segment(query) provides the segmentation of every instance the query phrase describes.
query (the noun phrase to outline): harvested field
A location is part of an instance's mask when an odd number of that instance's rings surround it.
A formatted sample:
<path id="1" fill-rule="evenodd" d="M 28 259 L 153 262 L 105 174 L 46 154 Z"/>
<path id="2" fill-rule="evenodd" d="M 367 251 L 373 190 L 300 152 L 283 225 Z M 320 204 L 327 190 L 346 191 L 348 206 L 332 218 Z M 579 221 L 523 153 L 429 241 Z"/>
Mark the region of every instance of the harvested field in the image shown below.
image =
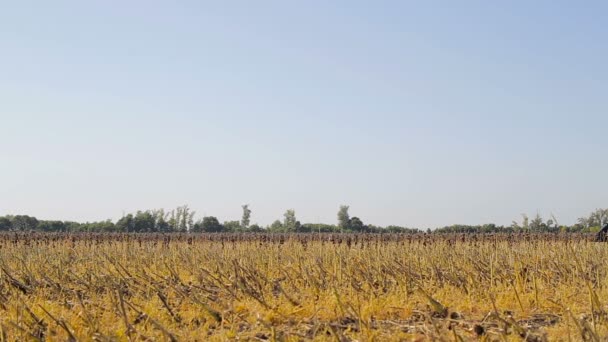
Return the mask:
<path id="1" fill-rule="evenodd" d="M 450 235 L 282 234 L 79 234 L 8 233 L 0 235 L 0 327 L 2 340 L 143 341 L 159 340 L 182 341 L 223 341 L 230 340 L 269 341 L 334 341 L 485 340 L 489 341 L 598 340 L 608 337 L 608 290 L 606 286 L 608 271 L 608 244 L 592 242 L 594 236 L 582 234 Z"/>

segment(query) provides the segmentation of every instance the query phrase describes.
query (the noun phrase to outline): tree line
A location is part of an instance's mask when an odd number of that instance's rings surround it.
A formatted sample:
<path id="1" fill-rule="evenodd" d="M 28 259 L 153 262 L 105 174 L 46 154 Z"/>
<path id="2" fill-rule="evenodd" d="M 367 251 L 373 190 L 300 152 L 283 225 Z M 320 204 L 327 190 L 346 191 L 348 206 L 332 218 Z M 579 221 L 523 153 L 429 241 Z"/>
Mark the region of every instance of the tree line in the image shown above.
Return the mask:
<path id="1" fill-rule="evenodd" d="M 587 216 L 579 218 L 574 225 L 560 225 L 554 215 L 545 221 L 538 213 L 531 219 L 523 213 L 520 221 L 515 221 L 509 226 L 491 224 L 479 225 L 456 225 L 424 230 L 393 225 L 383 227 L 365 223 L 358 217 L 349 215 L 349 206 L 341 205 L 338 211 L 336 224 L 310 223 L 302 223 L 298 220 L 294 209 L 285 210 L 283 217 L 266 226 L 251 223 L 251 210 L 246 203 L 242 208 L 242 215 L 240 220 L 220 222 L 215 216 L 208 216 L 195 220 L 195 212 L 185 205 L 167 212 L 163 209 L 139 211 L 124 215 L 115 222 L 110 220 L 82 223 L 70 221 L 50 220 L 39 220 L 35 217 L 24 215 L 12 215 L 0 216 L 0 231 L 82 232 L 167 233 L 177 232 L 182 233 L 246 232 L 308 233 L 312 232 L 325 233 L 353 232 L 364 233 L 451 233 L 540 232 L 564 233 L 573 232 L 596 232 L 608 222 L 608 209 L 597 209 Z"/>
<path id="2" fill-rule="evenodd" d="M 574 225 L 564 225 L 559 223 L 556 217 L 552 215 L 546 220 L 538 213 L 532 218 L 525 214 L 521 214 L 521 221 L 512 221 L 512 224 L 508 226 L 503 226 L 492 224 L 488 224 L 475 226 L 461 225 L 453 225 L 435 229 L 433 233 L 493 233 L 497 232 L 512 233 L 526 232 L 569 233 L 597 233 L 604 226 L 608 223 L 608 209 L 600 209 L 593 210 L 588 216 L 580 217 Z"/>

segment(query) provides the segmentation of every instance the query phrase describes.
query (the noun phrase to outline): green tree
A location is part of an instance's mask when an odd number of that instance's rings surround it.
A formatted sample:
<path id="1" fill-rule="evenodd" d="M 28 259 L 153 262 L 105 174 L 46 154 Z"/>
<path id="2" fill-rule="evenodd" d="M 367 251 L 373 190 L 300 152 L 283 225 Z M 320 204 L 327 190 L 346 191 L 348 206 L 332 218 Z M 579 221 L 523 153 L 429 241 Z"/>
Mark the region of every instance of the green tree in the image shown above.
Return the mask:
<path id="1" fill-rule="evenodd" d="M 132 214 L 126 214 L 128 215 L 124 216 L 116 222 L 116 227 L 117 231 L 122 232 L 133 232 L 134 230 L 134 218 Z"/>
<path id="2" fill-rule="evenodd" d="M 37 226 L 37 229 L 42 231 L 53 232 L 58 232 L 67 231 L 66 226 L 66 225 L 63 221 L 59 221 L 55 220 L 57 221 L 40 221 Z"/>
<path id="3" fill-rule="evenodd" d="M 529 224 L 529 228 L 534 231 L 539 231 L 543 230 L 546 226 L 542 218 L 538 212 L 535 217 L 531 220 Z"/>
<path id="4" fill-rule="evenodd" d="M 283 225 L 280 220 L 276 220 L 269 226 L 268 230 L 272 232 L 282 232 L 283 230 Z"/>
<path id="5" fill-rule="evenodd" d="M 175 209 L 175 215 L 173 218 L 175 226 L 175 230 L 179 232 L 188 232 L 193 225 L 193 219 L 195 212 L 190 209 L 187 205 L 185 205 Z"/>
<path id="6" fill-rule="evenodd" d="M 366 228 L 362 221 L 357 217 L 352 217 L 349 221 L 349 227 L 352 231 L 357 232 L 362 232 L 366 230 Z"/>
<path id="7" fill-rule="evenodd" d="M 248 227 L 248 230 L 251 232 L 262 232 L 265 230 L 262 227 L 257 224 L 253 224 Z"/>
<path id="8" fill-rule="evenodd" d="M 224 230 L 228 232 L 238 232 L 242 231 L 241 224 L 239 221 L 233 220 L 235 221 L 225 221 L 223 225 L 224 226 Z"/>
<path id="9" fill-rule="evenodd" d="M 35 217 L 31 217 L 27 215 L 17 215 L 13 217 L 12 216 L 11 225 L 13 230 L 24 231 L 33 230 L 37 229 L 38 221 Z"/>
<path id="10" fill-rule="evenodd" d="M 109 219 L 105 221 L 87 223 L 80 226 L 80 231 L 93 232 L 117 232 L 116 225 Z"/>
<path id="11" fill-rule="evenodd" d="M 385 228 L 386 233 L 387 232 L 394 233 L 410 233 L 410 234 L 414 233 L 418 233 L 421 232 L 417 229 L 406 228 L 404 227 L 394 225 L 390 225 Z"/>
<path id="12" fill-rule="evenodd" d="M 300 229 L 300 222 L 296 220 L 295 210 L 293 209 L 288 209 L 284 214 L 283 229 L 284 231 L 289 232 L 298 232 Z"/>
<path id="13" fill-rule="evenodd" d="M 600 228 L 607 223 L 608 223 L 608 209 L 596 209 L 596 210 L 592 212 L 589 216 L 589 218 L 590 226 L 595 227 L 600 227 Z"/>
<path id="14" fill-rule="evenodd" d="M 203 232 L 202 224 L 202 220 L 199 220 L 195 222 L 191 230 L 189 231 L 192 233 L 199 233 Z"/>
<path id="15" fill-rule="evenodd" d="M 220 232 L 224 231 L 224 226 L 219 222 L 217 218 L 212 216 L 207 216 L 209 217 L 204 217 L 201 223 L 200 228 L 202 232 Z"/>
<path id="16" fill-rule="evenodd" d="M 337 226 L 333 225 L 318 223 L 307 223 L 303 225 L 304 229 L 311 232 L 316 232 L 320 233 L 322 232 L 326 233 L 333 232 L 339 231 L 338 230 Z"/>
<path id="17" fill-rule="evenodd" d="M 349 229 L 350 217 L 348 212 L 349 208 L 349 206 L 345 205 L 341 205 L 337 215 L 338 219 L 338 226 L 340 230 L 340 231 L 347 230 Z"/>
<path id="18" fill-rule="evenodd" d="M 167 222 L 169 226 L 171 231 L 182 232 L 187 232 L 193 227 L 194 223 L 193 219 L 195 212 L 190 210 L 190 208 L 186 205 L 175 208 L 169 213 Z"/>
<path id="19" fill-rule="evenodd" d="M 585 229 L 589 228 L 590 224 L 590 223 L 589 219 L 585 217 L 582 217 L 578 219 L 578 224 Z"/>
<path id="20" fill-rule="evenodd" d="M 155 220 L 153 215 L 148 211 L 143 212 L 139 210 L 133 218 L 133 232 L 151 232 L 155 231 Z"/>
<path id="21" fill-rule="evenodd" d="M 77 222 L 65 221 L 63 223 L 65 227 L 65 231 L 68 232 L 72 232 L 81 231 L 81 230 L 84 225 L 80 223 Z"/>
<path id="22" fill-rule="evenodd" d="M 530 228 L 529 225 L 529 219 L 527 215 L 525 214 L 521 214 L 522 216 L 522 223 L 521 227 L 525 230 L 528 230 Z"/>
<path id="23" fill-rule="evenodd" d="M 157 210 L 153 210 L 151 213 L 154 218 L 155 231 L 166 233 L 164 232 L 169 232 L 173 229 L 172 228 L 167 221 L 168 213 L 165 213 L 164 209 L 159 209 Z"/>
<path id="24" fill-rule="evenodd" d="M 0 231 L 6 231 L 11 230 L 11 221 L 9 218 L 5 217 L 0 217 Z"/>
<path id="25" fill-rule="evenodd" d="M 249 227 L 250 223 L 251 210 L 249 209 L 249 205 L 247 204 L 243 205 L 242 204 L 243 214 L 242 212 L 241 226 L 243 229 L 247 229 Z"/>

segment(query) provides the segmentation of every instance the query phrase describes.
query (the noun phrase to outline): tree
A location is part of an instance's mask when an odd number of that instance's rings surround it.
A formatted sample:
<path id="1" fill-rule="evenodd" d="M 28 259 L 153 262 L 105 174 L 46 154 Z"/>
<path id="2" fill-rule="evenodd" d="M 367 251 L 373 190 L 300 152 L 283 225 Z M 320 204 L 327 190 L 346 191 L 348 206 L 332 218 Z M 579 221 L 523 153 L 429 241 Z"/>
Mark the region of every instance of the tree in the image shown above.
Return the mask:
<path id="1" fill-rule="evenodd" d="M 161 209 L 157 210 L 152 210 L 151 214 L 154 218 L 155 231 L 162 232 L 170 232 L 172 228 L 167 221 L 168 213 L 165 213 L 164 209 Z"/>
<path id="2" fill-rule="evenodd" d="M 556 217 L 552 212 L 551 214 L 551 218 L 547 221 L 547 225 L 551 227 L 552 225 L 555 229 L 559 228 L 559 223 Z"/>
<path id="3" fill-rule="evenodd" d="M 589 219 L 591 226 L 596 227 L 603 227 L 607 222 L 608 224 L 608 209 L 596 209 L 595 211 L 590 214 Z"/>
<path id="4" fill-rule="evenodd" d="M 274 232 L 279 232 L 283 231 L 283 225 L 280 220 L 276 220 L 269 226 L 268 230 Z"/>
<path id="5" fill-rule="evenodd" d="M 6 217 L 0 217 L 0 231 L 7 231 L 11 229 L 11 220 Z"/>
<path id="6" fill-rule="evenodd" d="M 133 219 L 133 232 L 151 232 L 155 231 L 155 219 L 153 215 L 148 211 L 142 212 L 143 211 L 138 211 Z"/>
<path id="7" fill-rule="evenodd" d="M 243 229 L 247 229 L 249 227 L 250 223 L 251 210 L 249 209 L 249 205 L 247 204 L 243 205 L 242 206 L 243 212 L 241 221 L 241 225 Z"/>
<path id="8" fill-rule="evenodd" d="M 195 223 L 190 231 L 192 233 L 199 233 L 203 232 L 202 224 L 202 220 L 199 220 L 196 222 Z"/>
<path id="9" fill-rule="evenodd" d="M 307 223 L 303 225 L 303 230 L 313 232 L 319 232 L 317 233 L 326 232 L 334 232 L 338 231 L 338 230 L 337 226 L 333 225 L 318 223 Z"/>
<path id="10" fill-rule="evenodd" d="M 286 232 L 294 232 L 298 230 L 298 222 L 295 215 L 295 210 L 293 209 L 289 209 L 284 213 L 284 217 L 283 228 Z"/>
<path id="11" fill-rule="evenodd" d="M 529 225 L 530 229 L 536 231 L 543 230 L 546 226 L 542 218 L 538 212 L 535 217 L 530 221 Z"/>
<path id="12" fill-rule="evenodd" d="M 38 221 L 35 217 L 32 217 L 25 215 L 17 215 L 12 218 L 11 223 L 12 229 L 15 230 L 24 231 L 37 229 Z"/>
<path id="13" fill-rule="evenodd" d="M 421 232 L 417 229 L 413 228 L 408 228 L 392 225 L 390 225 L 385 228 L 385 231 L 392 233 L 408 233 L 410 234 L 419 233 Z M 376 230 L 379 230 L 377 227 Z"/>
<path id="14" fill-rule="evenodd" d="M 298 222 L 297 220 L 298 229 L 297 227 L 297 232 L 305 233 L 309 233 L 312 232 L 311 227 L 308 225 L 304 224 L 300 224 L 299 220 Z"/>
<path id="15" fill-rule="evenodd" d="M 176 231 L 178 224 L 177 225 L 177 220 L 175 212 L 175 210 L 171 210 L 171 212 L 167 214 L 168 220 L 167 222 L 170 228 L 170 231 Z"/>
<path id="16" fill-rule="evenodd" d="M 42 231 L 53 232 L 59 232 L 66 231 L 66 224 L 62 221 L 40 221 L 37 226 L 37 229 Z"/>
<path id="17" fill-rule="evenodd" d="M 80 223 L 77 222 L 65 221 L 63 223 L 65 227 L 65 231 L 68 232 L 72 232 L 79 231 L 82 229 L 84 225 Z"/>
<path id="18" fill-rule="evenodd" d="M 204 232 L 221 232 L 224 230 L 224 226 L 220 224 L 217 218 L 212 216 L 207 216 L 209 217 L 204 217 L 201 223 L 201 231 Z"/>
<path id="19" fill-rule="evenodd" d="M 187 205 L 183 205 L 185 206 L 178 207 L 174 210 L 172 210 L 168 216 L 169 218 L 167 222 L 169 226 L 171 231 L 182 232 L 187 232 L 193 227 L 194 223 L 193 219 L 195 212 L 190 209 Z"/>
<path id="20" fill-rule="evenodd" d="M 195 212 L 190 209 L 187 205 L 185 205 L 180 207 L 176 208 L 175 212 L 175 216 L 173 218 L 175 226 L 175 230 L 179 232 L 187 232 L 192 228 L 193 224 L 193 219 Z"/>
<path id="21" fill-rule="evenodd" d="M 582 217 L 578 219 L 578 224 L 582 226 L 582 227 L 586 229 L 589 228 L 590 224 L 589 219 L 585 217 Z"/>
<path id="22" fill-rule="evenodd" d="M 529 219 L 527 215 L 525 214 L 521 214 L 522 216 L 522 228 L 526 230 L 530 229 L 529 228 Z"/>
<path id="23" fill-rule="evenodd" d="M 366 228 L 362 221 L 357 217 L 352 217 L 349 221 L 349 227 L 352 231 L 357 232 L 362 232 L 366 230 Z"/>
<path id="24" fill-rule="evenodd" d="M 124 216 L 116 222 L 116 229 L 120 232 L 133 232 L 135 228 L 134 227 L 134 218 L 132 214 L 127 214 L 129 215 Z"/>
<path id="25" fill-rule="evenodd" d="M 248 227 L 248 230 L 251 232 L 262 232 L 265 230 L 257 224 L 253 224 Z"/>
<path id="26" fill-rule="evenodd" d="M 224 231 L 231 232 L 237 232 L 242 231 L 241 227 L 241 223 L 239 221 L 233 220 L 235 221 L 225 221 L 223 225 L 224 227 Z"/>
<path id="27" fill-rule="evenodd" d="M 337 215 L 338 219 L 338 226 L 341 231 L 350 229 L 349 228 L 350 218 L 348 211 L 350 206 L 345 205 L 341 205 Z"/>
<path id="28" fill-rule="evenodd" d="M 80 231 L 93 232 L 114 232 L 116 231 L 116 227 L 114 223 L 112 223 L 112 221 L 108 219 L 108 220 L 104 221 L 87 223 L 80 225 L 79 229 Z M 66 230 L 74 229 L 71 226 L 70 228 L 68 223 L 64 223 L 66 224 Z"/>

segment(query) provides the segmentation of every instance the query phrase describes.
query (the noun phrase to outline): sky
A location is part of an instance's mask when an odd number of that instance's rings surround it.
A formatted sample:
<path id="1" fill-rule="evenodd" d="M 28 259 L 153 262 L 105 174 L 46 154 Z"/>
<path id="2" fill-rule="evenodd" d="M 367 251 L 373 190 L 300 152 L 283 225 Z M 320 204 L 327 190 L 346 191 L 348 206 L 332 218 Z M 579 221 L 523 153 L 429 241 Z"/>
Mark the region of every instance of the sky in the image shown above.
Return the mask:
<path id="1" fill-rule="evenodd" d="M 525 214 L 555 215 L 560 223 L 570 224 L 595 209 L 608 207 L 607 151 L 608 111 L 608 3 L 604 1 L 217 1 L 24 1 L 0 2 L 0 214 L 27 214 L 46 219 L 90 221 L 120 218 L 123 213 L 188 204 L 201 217 L 211 215 L 223 220 L 239 220 L 242 204 L 250 204 L 253 223 L 269 224 L 292 207 L 301 222 L 335 223 L 339 205 L 350 205 L 350 214 L 367 223 L 425 228 L 455 224 L 510 223 Z"/>

